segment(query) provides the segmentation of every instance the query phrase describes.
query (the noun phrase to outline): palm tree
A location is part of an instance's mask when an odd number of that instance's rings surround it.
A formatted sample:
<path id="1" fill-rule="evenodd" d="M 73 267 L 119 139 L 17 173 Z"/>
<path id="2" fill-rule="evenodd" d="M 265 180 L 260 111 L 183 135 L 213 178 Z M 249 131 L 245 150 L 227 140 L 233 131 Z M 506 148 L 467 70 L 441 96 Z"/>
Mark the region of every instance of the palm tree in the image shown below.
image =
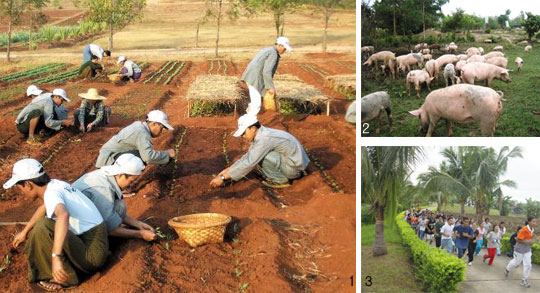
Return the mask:
<path id="1" fill-rule="evenodd" d="M 362 147 L 361 152 L 361 183 L 362 197 L 366 197 L 371 204 L 369 212 L 373 211 L 376 219 L 375 230 L 375 237 L 373 247 L 373 256 L 378 256 L 387 254 L 386 244 L 384 238 L 384 223 L 385 209 L 390 217 L 396 217 L 398 197 L 402 187 L 405 186 L 411 172 L 411 167 L 415 165 L 422 156 L 422 148 L 418 147 L 402 146 L 398 147 L 376 146 L 371 147 Z"/>

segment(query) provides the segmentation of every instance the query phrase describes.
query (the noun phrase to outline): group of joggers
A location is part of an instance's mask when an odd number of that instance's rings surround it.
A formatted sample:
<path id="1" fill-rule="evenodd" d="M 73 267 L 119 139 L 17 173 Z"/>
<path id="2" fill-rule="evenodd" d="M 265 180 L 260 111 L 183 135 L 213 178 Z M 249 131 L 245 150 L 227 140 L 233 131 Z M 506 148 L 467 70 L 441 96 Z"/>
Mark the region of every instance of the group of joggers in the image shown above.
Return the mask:
<path id="1" fill-rule="evenodd" d="M 452 255 L 457 254 L 457 257 L 461 259 L 467 251 L 468 259 L 468 266 L 472 265 L 474 255 L 478 255 L 484 245 L 487 249 L 487 254 L 483 254 L 483 261 L 489 260 L 488 265 L 492 265 L 494 260 L 495 256 L 501 254 L 501 241 L 506 232 L 505 223 L 492 224 L 488 218 L 478 224 L 475 220 L 460 216 L 456 218 L 451 215 L 447 216 L 443 214 L 433 212 L 426 209 L 413 208 L 405 212 L 405 220 L 409 223 L 420 239 L 427 242 L 432 245 L 435 238 L 435 247 L 439 248 Z M 530 216 L 523 227 L 518 227 L 515 233 L 510 237 L 511 251 L 507 253 L 507 257 L 513 257 L 506 267 L 504 272 L 505 278 L 511 270 L 523 263 L 523 278 L 520 285 L 529 288 L 528 278 L 531 270 L 531 262 L 532 254 L 531 247 L 534 242 L 533 235 L 536 219 Z"/>

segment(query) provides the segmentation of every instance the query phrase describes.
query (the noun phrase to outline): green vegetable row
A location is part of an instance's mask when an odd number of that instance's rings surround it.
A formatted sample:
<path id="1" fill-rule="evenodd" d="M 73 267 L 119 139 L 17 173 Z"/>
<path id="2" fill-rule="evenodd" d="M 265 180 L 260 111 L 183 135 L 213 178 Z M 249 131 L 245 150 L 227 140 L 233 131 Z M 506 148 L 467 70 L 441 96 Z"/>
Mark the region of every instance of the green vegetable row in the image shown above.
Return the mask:
<path id="1" fill-rule="evenodd" d="M 64 81 L 77 75 L 79 70 L 78 68 L 72 70 L 58 74 L 43 78 L 32 81 L 32 83 L 36 83 L 40 84 L 45 83 L 58 83 Z"/>
<path id="2" fill-rule="evenodd" d="M 1 77 L 0 76 L 0 80 L 7 81 L 11 81 L 15 80 L 45 73 L 47 73 L 59 70 L 65 67 L 67 65 L 63 63 L 49 63 L 32 69 L 14 73 Z"/>

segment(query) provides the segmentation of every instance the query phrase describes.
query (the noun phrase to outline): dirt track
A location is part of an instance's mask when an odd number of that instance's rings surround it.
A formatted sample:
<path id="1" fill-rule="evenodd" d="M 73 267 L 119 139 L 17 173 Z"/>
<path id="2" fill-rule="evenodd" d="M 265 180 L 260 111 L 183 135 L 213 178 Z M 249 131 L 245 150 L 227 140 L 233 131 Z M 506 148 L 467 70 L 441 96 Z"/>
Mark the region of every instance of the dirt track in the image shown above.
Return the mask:
<path id="1" fill-rule="evenodd" d="M 166 234 L 174 235 L 174 240 L 151 244 L 138 240 L 119 240 L 112 243 L 111 249 L 113 253 L 104 269 L 80 285 L 77 290 L 88 291 L 125 291 L 237 292 L 243 283 L 249 292 L 286 292 L 290 291 L 343 292 L 356 290 L 350 284 L 350 277 L 356 275 L 355 216 L 356 149 L 354 128 L 343 121 L 342 116 L 348 103 L 340 94 L 324 86 L 324 74 L 352 73 L 355 63 L 334 58 L 330 62 L 314 54 L 308 63 L 286 62 L 280 64 L 279 73 L 290 73 L 319 88 L 335 100 L 331 116 L 310 116 L 304 119 L 304 115 L 281 116 L 268 112 L 262 113 L 260 119 L 263 125 L 291 131 L 324 167 L 322 171 L 311 164 L 309 168 L 310 175 L 299 180 L 290 188 L 276 191 L 263 190 L 258 180 L 252 177 L 221 189 L 210 189 L 208 184 L 213 176 L 228 165 L 221 147 L 225 144 L 228 157 L 234 162 L 247 146 L 239 139 L 231 136 L 237 125 L 234 117 L 186 118 L 187 102 L 183 99 L 189 85 L 197 76 L 209 72 L 209 61 L 192 63 L 167 86 L 140 83 L 130 86 L 104 83 L 68 82 L 64 87 L 73 99 L 67 106 L 71 112 L 81 103 L 76 94 L 95 86 L 108 97 L 106 103 L 114 108 L 112 125 L 84 135 L 64 131 L 48 139 L 41 148 L 32 148 L 26 144 L 13 125 L 16 111 L 28 103 L 27 99 L 14 97 L 0 103 L 0 121 L 3 125 L 0 134 L 0 181 L 5 182 L 10 174 L 13 163 L 23 157 L 32 157 L 45 162 L 45 168 L 52 177 L 72 182 L 93 168 L 100 146 L 122 128 L 152 109 L 160 108 L 166 112 L 175 130 L 155 140 L 155 148 L 162 149 L 178 146 L 178 168 L 171 164 L 149 167 L 142 179 L 137 182 L 137 195 L 126 199 L 129 215 L 162 228 Z M 226 243 L 191 249 L 166 225 L 171 217 L 198 212 L 217 212 L 233 216 L 234 222 L 228 227 Z M 11 255 L 11 261 L 0 275 L 0 290 L 12 292 L 30 290 L 26 277 L 26 260 L 21 248 L 14 250 L 9 247 L 14 233 L 22 227 L 0 227 L 0 257 Z M 0 221 L 28 221 L 38 204 L 29 201 L 9 190 L 0 200 Z M 227 74 L 239 76 L 246 65 L 227 62 Z M 151 64 L 149 71 L 157 69 L 162 63 Z M 329 184 L 327 176 L 335 181 L 338 188 Z M 340 189 L 345 193 L 333 193 Z M 44 88 L 53 89 L 53 84 Z"/>

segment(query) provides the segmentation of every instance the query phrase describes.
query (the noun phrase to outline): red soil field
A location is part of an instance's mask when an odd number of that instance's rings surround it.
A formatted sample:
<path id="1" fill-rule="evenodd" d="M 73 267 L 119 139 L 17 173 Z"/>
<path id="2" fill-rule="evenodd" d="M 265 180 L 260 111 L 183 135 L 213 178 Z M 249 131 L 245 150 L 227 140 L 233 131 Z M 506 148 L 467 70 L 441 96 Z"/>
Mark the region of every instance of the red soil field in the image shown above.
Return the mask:
<path id="1" fill-rule="evenodd" d="M 324 76 L 318 73 L 338 74 L 353 73 L 354 62 L 348 61 L 342 56 L 331 56 L 340 63 L 312 57 L 307 63 L 281 62 L 279 74 L 289 73 L 318 88 L 334 100 L 330 115 L 281 115 L 268 111 L 262 112 L 259 119 L 264 126 L 287 130 L 299 139 L 324 168 L 320 169 L 310 163 L 307 176 L 297 181 L 288 189 L 266 190 L 255 176 L 248 175 L 247 179 L 219 189 L 211 189 L 208 182 L 227 165 L 226 155 L 232 163 L 244 153 L 249 145 L 233 135 L 237 122 L 233 116 L 198 118 L 187 118 L 187 103 L 184 98 L 190 84 L 199 75 L 209 73 L 210 64 L 214 62 L 213 73 L 240 76 L 246 64 L 220 61 L 221 69 L 217 72 L 217 61 L 191 62 L 167 86 L 141 83 L 121 85 L 94 82 L 70 81 L 62 86 L 73 100 L 66 105 L 71 112 L 81 104 L 77 95 L 94 86 L 108 98 L 105 103 L 112 106 L 112 124 L 84 135 L 68 129 L 48 138 L 41 147 L 28 146 L 12 124 L 17 112 L 30 101 L 21 95 L 0 103 L 0 182 L 5 182 L 10 176 L 13 163 L 24 157 L 46 160 L 45 167 L 50 177 L 72 182 L 85 173 L 92 170 L 100 148 L 112 135 L 153 109 L 165 110 L 174 129 L 154 141 L 155 149 L 173 148 L 179 141 L 177 169 L 173 162 L 160 166 L 149 166 L 139 181 L 135 183 L 136 195 L 125 199 L 130 216 L 148 222 L 173 238 L 147 244 L 141 240 L 111 240 L 111 254 L 105 267 L 80 285 L 76 291 L 151 292 L 238 292 L 242 286 L 248 292 L 354 292 L 356 285 L 351 286 L 351 276 L 356 280 L 356 197 L 356 135 L 354 127 L 344 122 L 343 115 L 348 104 L 342 95 L 324 86 Z M 183 242 L 167 224 L 168 219 L 176 216 L 202 212 L 214 212 L 232 215 L 233 221 L 228 227 L 224 243 L 208 245 L 193 249 Z M 13 236 L 22 226 L 0 226 L 0 258 L 9 255 L 10 261 L 0 273 L 0 291 L 7 292 L 29 291 L 26 258 L 21 245 L 17 250 L 10 247 Z M 14 192 L 2 190 L 0 200 L 0 222 L 27 221 L 39 205 Z M 150 64 L 147 72 L 157 70 L 163 63 Z M 331 177 L 338 185 L 339 192 L 326 180 Z M 56 85 L 44 85 L 49 90 Z"/>

